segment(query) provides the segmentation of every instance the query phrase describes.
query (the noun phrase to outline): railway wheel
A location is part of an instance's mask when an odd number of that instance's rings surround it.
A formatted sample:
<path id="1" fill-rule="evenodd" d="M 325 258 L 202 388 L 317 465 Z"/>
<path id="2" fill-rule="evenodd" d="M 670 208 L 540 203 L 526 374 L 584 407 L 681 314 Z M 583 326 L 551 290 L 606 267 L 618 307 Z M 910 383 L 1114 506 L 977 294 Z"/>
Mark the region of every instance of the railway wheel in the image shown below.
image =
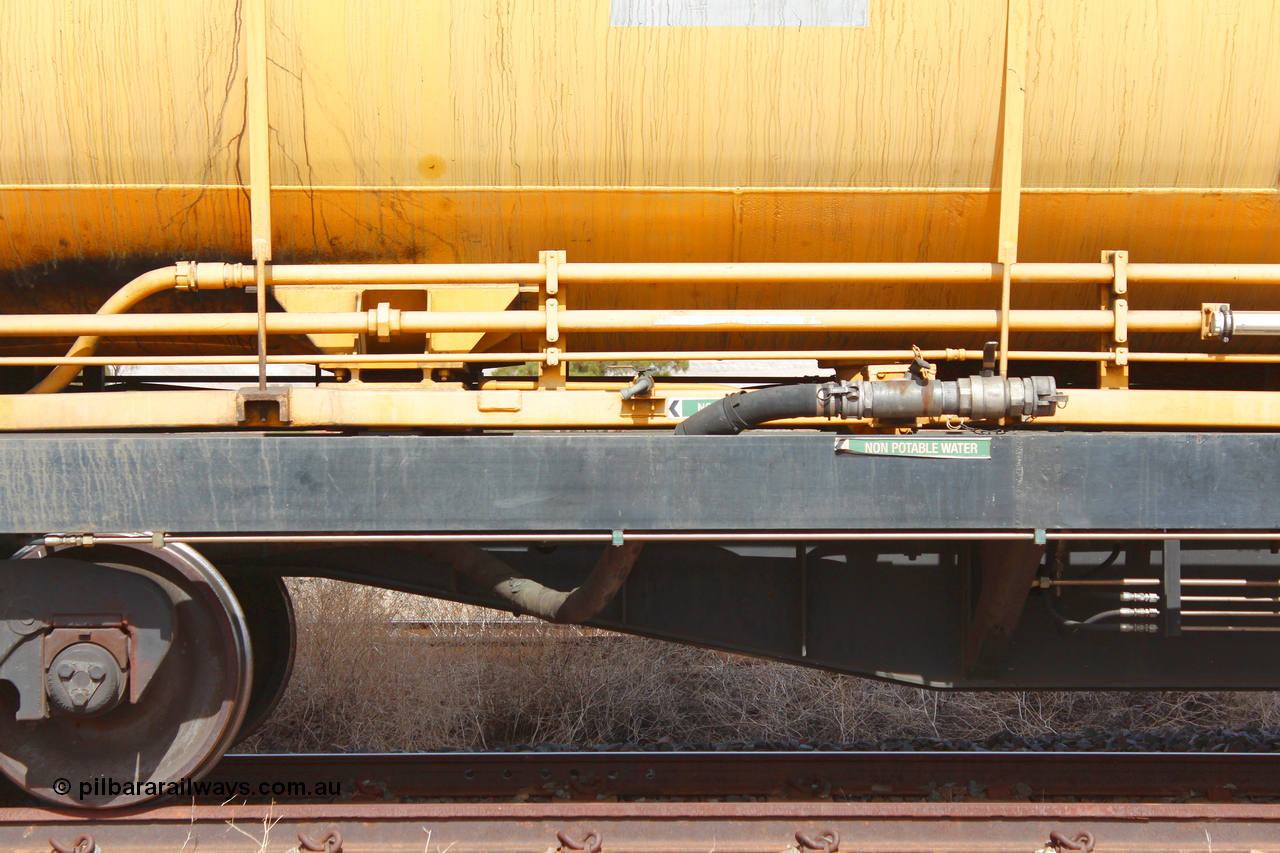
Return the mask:
<path id="1" fill-rule="evenodd" d="M 21 655 L 38 663 L 37 678 L 21 680 L 27 691 L 0 692 L 0 770 L 28 793 L 59 805 L 100 808 L 124 806 L 183 791 L 183 783 L 205 774 L 235 740 L 248 705 L 252 680 L 252 658 L 248 625 L 230 586 L 208 561 L 190 547 L 170 544 L 161 548 L 99 545 L 61 548 L 28 547 L 4 563 L 0 584 L 9 591 L 8 631 L 27 634 L 10 649 L 8 664 Z M 43 694 L 31 690 L 33 683 L 45 689 Z"/>
<path id="2" fill-rule="evenodd" d="M 286 689 L 293 667 L 296 648 L 296 623 L 291 599 L 282 578 L 269 576 L 233 575 L 227 579 L 245 614 L 252 648 L 253 679 L 245 714 L 236 739 L 237 744 L 260 728 L 278 704 Z"/>

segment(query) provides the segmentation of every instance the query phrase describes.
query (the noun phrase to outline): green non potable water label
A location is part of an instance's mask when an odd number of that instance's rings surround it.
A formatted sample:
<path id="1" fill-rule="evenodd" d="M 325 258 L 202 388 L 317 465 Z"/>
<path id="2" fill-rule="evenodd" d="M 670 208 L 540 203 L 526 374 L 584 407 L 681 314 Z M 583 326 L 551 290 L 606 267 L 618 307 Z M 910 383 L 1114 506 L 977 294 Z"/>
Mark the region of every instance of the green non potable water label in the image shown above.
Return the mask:
<path id="1" fill-rule="evenodd" d="M 990 459 L 990 437 L 978 436 L 959 436 L 937 437 L 914 435 L 910 436 L 876 436 L 841 438 L 836 441 L 836 451 L 864 455 L 933 458 Z"/>
<path id="2" fill-rule="evenodd" d="M 718 401 L 723 398 L 717 397 L 715 398 L 671 398 L 667 400 L 667 416 L 673 418 L 688 418 L 702 409 Z"/>

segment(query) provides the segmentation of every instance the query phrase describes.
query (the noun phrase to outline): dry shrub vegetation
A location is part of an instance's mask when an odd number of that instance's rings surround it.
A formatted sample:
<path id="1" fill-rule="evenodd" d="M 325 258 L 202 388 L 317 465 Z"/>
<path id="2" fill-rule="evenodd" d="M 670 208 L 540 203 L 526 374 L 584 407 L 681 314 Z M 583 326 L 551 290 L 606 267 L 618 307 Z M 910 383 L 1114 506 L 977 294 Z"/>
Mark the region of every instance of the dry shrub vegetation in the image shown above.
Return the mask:
<path id="1" fill-rule="evenodd" d="M 298 616 L 299 644 L 293 679 L 280 706 L 264 728 L 240 746 L 240 751 L 367 752 L 492 748 L 545 742 L 583 748 L 614 744 L 710 744 L 751 740 L 841 742 L 921 737 L 977 740 L 1005 730 L 1021 737 L 1076 733 L 1086 728 L 1143 730 L 1280 725 L 1280 703 L 1274 693 L 1108 693 L 1074 692 L 942 693 L 716 653 L 648 639 L 593 632 L 538 622 L 519 644 L 497 640 L 510 614 L 326 580 L 290 580 Z M 421 620 L 436 623 L 433 637 L 411 634 L 392 620 Z M 489 642 L 468 642 L 478 633 Z"/>

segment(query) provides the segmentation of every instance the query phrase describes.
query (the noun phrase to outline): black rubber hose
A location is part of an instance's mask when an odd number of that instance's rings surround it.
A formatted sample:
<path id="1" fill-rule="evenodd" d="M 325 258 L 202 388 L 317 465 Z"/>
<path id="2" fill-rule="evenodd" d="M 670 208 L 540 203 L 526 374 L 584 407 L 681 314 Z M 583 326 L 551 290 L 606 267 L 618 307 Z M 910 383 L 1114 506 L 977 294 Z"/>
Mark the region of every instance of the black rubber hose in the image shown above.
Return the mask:
<path id="1" fill-rule="evenodd" d="M 1111 554 L 1098 565 L 1089 569 L 1082 577 L 1087 578 L 1092 576 L 1114 565 L 1121 553 L 1121 549 L 1114 549 Z"/>
<path id="2" fill-rule="evenodd" d="M 1061 630 L 1067 633 L 1073 633 L 1077 631 L 1108 632 L 1120 632 L 1120 625 L 1112 623 L 1103 623 L 1099 624 L 1096 620 L 1120 614 L 1118 610 L 1101 613 L 1082 621 L 1067 619 L 1056 607 L 1053 602 L 1053 593 L 1051 589 L 1043 588 L 1043 599 L 1047 609 L 1056 622 Z"/>
<path id="3" fill-rule="evenodd" d="M 800 384 L 779 386 L 732 394 L 704 408 L 679 424 L 675 431 L 675 435 L 735 435 L 769 421 L 788 418 L 821 416 L 827 414 L 829 402 L 821 400 L 819 392 L 825 386 L 818 384 Z"/>

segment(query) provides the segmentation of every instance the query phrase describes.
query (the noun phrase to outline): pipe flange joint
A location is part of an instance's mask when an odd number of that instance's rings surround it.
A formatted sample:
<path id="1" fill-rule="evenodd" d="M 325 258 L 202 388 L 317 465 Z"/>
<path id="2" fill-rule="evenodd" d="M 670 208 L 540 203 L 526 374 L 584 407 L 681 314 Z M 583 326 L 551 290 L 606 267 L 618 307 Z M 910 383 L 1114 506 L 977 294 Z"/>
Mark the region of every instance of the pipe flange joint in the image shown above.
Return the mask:
<path id="1" fill-rule="evenodd" d="M 246 276 L 243 264 L 235 264 L 219 262 L 201 262 L 183 261 L 176 264 L 175 290 L 188 292 L 196 292 L 202 289 L 209 290 L 219 290 L 240 287 L 247 283 L 252 283 L 253 277 L 252 272 Z"/>
<path id="2" fill-rule="evenodd" d="M 175 282 L 174 286 L 176 290 L 187 292 L 194 292 L 198 290 L 197 269 L 198 263 L 191 261 L 180 261 L 176 263 Z"/>
<path id="3" fill-rule="evenodd" d="M 389 302 L 381 302 L 375 307 L 367 310 L 367 335 L 376 337 L 379 341 L 390 341 L 391 337 L 401 334 L 401 309 L 392 309 Z"/>

